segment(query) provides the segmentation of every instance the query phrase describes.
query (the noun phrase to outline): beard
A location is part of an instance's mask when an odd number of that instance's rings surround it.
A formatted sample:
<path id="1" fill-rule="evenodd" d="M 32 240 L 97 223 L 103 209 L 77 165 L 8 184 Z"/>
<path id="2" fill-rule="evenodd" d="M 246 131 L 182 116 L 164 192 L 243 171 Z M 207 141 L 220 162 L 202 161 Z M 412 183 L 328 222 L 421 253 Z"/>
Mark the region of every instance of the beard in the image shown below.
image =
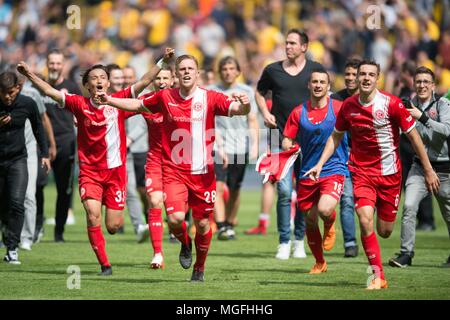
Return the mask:
<path id="1" fill-rule="evenodd" d="M 59 78 L 60 74 L 60 72 L 56 71 L 51 71 L 48 73 L 48 77 L 50 81 L 55 81 Z"/>

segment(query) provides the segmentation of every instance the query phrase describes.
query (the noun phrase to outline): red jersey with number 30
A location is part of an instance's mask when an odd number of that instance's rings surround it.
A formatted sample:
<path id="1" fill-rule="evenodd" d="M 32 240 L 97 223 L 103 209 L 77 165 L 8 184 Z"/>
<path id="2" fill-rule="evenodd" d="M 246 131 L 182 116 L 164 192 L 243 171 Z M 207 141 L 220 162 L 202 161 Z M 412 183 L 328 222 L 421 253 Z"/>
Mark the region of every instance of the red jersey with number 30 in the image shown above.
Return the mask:
<path id="1" fill-rule="evenodd" d="M 359 95 L 355 95 L 346 99 L 343 104 L 336 120 L 335 130 L 339 132 L 350 131 L 352 142 L 349 164 L 349 170 L 353 172 L 361 172 L 367 175 L 376 176 L 384 176 L 394 174 L 401 171 L 401 165 L 398 148 L 399 144 L 400 129 L 406 133 L 410 132 L 415 126 L 415 122 L 398 97 L 377 90 L 376 94 L 372 102 L 365 105 L 360 103 Z"/>
<path id="2" fill-rule="evenodd" d="M 142 100 L 142 105 L 153 113 L 162 113 L 164 120 L 162 127 L 162 143 L 163 169 L 166 165 L 177 171 L 190 174 L 201 174 L 213 172 L 213 160 L 212 153 L 215 136 L 214 128 L 215 124 L 215 115 L 229 116 L 230 106 L 233 102 L 233 100 L 221 93 L 197 87 L 194 93 L 188 97 L 182 97 L 179 92 L 179 88 L 165 89 L 160 91 Z"/>
<path id="3" fill-rule="evenodd" d="M 135 115 L 135 113 L 123 111 L 107 105 L 97 105 L 89 98 L 64 92 L 63 97 L 63 107 L 73 113 L 77 120 L 78 135 L 77 135 L 78 153 L 80 168 L 97 169 L 112 169 L 126 163 L 126 142 L 125 119 L 131 116 Z M 111 95 L 117 98 L 131 98 L 134 96 L 132 87 L 131 87 Z"/>

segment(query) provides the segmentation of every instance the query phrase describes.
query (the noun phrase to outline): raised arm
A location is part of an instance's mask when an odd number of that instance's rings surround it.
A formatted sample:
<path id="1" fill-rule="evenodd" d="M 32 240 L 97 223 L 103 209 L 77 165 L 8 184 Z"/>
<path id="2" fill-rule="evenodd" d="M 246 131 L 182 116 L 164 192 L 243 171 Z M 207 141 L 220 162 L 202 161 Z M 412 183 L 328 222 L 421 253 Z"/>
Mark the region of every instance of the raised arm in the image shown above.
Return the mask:
<path id="1" fill-rule="evenodd" d="M 312 168 L 305 173 L 304 176 L 309 176 L 312 180 L 316 181 L 319 179 L 321 170 L 323 166 L 334 153 L 336 149 L 339 145 L 345 133 L 346 132 L 338 132 L 335 129 L 327 140 L 325 147 L 319 160 L 317 164 Z"/>
<path id="2" fill-rule="evenodd" d="M 40 90 L 47 96 L 48 96 L 54 100 L 59 104 L 63 104 L 63 94 L 58 90 L 54 88 L 49 84 L 40 78 L 30 70 L 29 66 L 24 62 L 22 61 L 17 64 L 17 70 L 26 77 Z"/>
<path id="3" fill-rule="evenodd" d="M 174 55 L 174 49 L 170 48 L 166 48 L 165 53 L 163 57 L 156 65 L 152 66 L 150 70 L 142 76 L 142 78 L 133 85 L 135 94 L 137 97 L 147 86 L 151 85 L 150 84 L 164 66 L 168 64 Z"/>

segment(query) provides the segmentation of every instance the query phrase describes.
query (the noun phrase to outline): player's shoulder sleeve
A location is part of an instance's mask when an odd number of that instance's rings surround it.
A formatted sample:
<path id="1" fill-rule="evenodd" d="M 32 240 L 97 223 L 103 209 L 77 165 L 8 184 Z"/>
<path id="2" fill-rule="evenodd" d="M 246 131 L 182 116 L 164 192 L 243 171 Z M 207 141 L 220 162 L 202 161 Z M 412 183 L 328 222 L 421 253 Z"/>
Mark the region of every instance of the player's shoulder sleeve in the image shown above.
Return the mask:
<path id="1" fill-rule="evenodd" d="M 69 93 L 65 92 L 61 92 L 62 96 L 62 100 L 63 100 L 61 105 L 59 105 L 60 108 L 64 108 L 69 111 L 73 113 L 74 113 L 79 109 L 81 108 L 84 102 L 84 97 L 79 95 Z"/>
<path id="2" fill-rule="evenodd" d="M 302 112 L 303 105 L 298 105 L 300 106 L 295 107 L 288 117 L 283 133 L 284 136 L 289 138 L 291 139 L 295 139 L 297 135 L 299 128 L 300 124 L 300 120 Z"/>
<path id="3" fill-rule="evenodd" d="M 416 123 L 414 119 L 407 110 L 404 105 L 400 98 L 393 95 L 389 95 L 389 114 L 391 118 L 400 128 L 403 132 L 408 133 L 414 128 Z"/>
<path id="4" fill-rule="evenodd" d="M 212 107 L 215 115 L 226 116 L 230 116 L 230 108 L 231 104 L 235 101 L 233 99 L 220 92 L 210 90 L 207 91 L 208 105 Z"/>
<path id="5" fill-rule="evenodd" d="M 141 104 L 147 109 L 151 112 L 154 113 L 161 112 L 162 110 L 162 105 L 160 102 L 164 99 L 163 95 L 168 93 L 170 89 L 164 89 L 157 92 L 152 92 L 143 96 L 141 100 Z"/>
<path id="6" fill-rule="evenodd" d="M 350 123 L 347 116 L 349 108 L 351 107 L 352 99 L 346 99 L 342 104 L 339 109 L 339 111 L 336 115 L 335 131 L 342 133 L 342 132 L 347 131 L 350 129 Z"/>
<path id="7" fill-rule="evenodd" d="M 334 112 L 336 116 L 337 116 L 342 106 L 343 102 L 335 99 L 331 98 L 331 100 Z"/>

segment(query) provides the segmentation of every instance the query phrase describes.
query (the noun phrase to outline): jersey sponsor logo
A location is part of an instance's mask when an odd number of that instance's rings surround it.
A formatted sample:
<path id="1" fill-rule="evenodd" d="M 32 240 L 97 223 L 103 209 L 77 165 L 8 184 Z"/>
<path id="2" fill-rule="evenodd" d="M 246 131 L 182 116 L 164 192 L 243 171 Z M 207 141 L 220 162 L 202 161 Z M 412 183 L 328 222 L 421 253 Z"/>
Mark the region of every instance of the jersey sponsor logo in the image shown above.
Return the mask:
<path id="1" fill-rule="evenodd" d="M 168 102 L 168 106 L 171 107 L 178 107 L 178 104 L 176 103 Z"/>
<path id="2" fill-rule="evenodd" d="M 195 118 L 180 116 L 175 116 L 171 117 L 172 120 L 178 122 L 199 122 L 203 121 L 203 117 L 193 117 Z"/>
<path id="3" fill-rule="evenodd" d="M 94 115 L 95 115 L 95 113 L 86 109 L 83 109 L 83 112 L 87 114 Z"/>
<path id="4" fill-rule="evenodd" d="M 362 114 L 358 113 L 350 113 L 350 116 L 355 117 L 355 116 L 359 116 Z"/>

